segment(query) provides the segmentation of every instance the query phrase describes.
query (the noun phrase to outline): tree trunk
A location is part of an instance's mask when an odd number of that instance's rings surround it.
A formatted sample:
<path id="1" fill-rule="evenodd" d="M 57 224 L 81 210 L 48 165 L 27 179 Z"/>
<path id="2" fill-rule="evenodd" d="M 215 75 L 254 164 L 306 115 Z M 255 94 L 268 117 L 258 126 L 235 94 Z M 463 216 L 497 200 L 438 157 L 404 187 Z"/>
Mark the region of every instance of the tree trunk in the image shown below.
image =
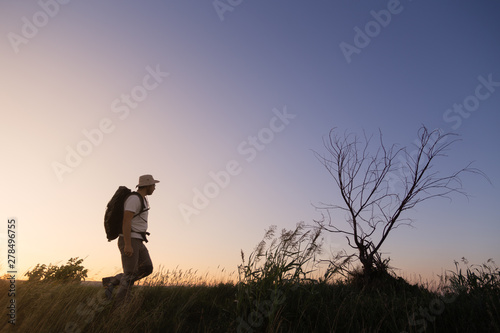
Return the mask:
<path id="1" fill-rule="evenodd" d="M 373 255 L 368 253 L 366 248 L 362 248 L 359 252 L 360 252 L 360 256 L 359 257 L 363 267 L 363 275 L 366 281 L 368 281 L 372 279 L 374 271 L 374 264 Z"/>

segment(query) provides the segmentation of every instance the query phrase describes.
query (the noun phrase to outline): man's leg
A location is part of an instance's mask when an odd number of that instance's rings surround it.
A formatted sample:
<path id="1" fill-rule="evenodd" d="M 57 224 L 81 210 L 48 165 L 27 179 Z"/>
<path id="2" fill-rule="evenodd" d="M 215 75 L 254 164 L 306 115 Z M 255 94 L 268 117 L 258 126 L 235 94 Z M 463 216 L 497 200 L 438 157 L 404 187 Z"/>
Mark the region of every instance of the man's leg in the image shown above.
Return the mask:
<path id="1" fill-rule="evenodd" d="M 136 275 L 133 281 L 134 282 L 147 276 L 151 274 L 153 270 L 153 266 L 148 250 L 142 241 L 139 246 L 139 251 L 138 268 L 136 272 Z"/>
<path id="2" fill-rule="evenodd" d="M 108 300 L 111 300 L 114 288 L 120 284 L 121 279 L 124 273 L 120 273 L 114 276 L 106 277 L 102 278 L 102 282 L 103 286 L 106 290 L 105 289 L 105 294 Z"/>
<path id="3" fill-rule="evenodd" d="M 124 250 L 124 242 L 123 237 L 120 237 L 118 241 L 118 246 L 120 250 L 123 270 L 123 274 L 120 279 L 118 292 L 117 293 L 115 302 L 118 305 L 124 301 L 128 296 L 131 287 L 135 281 L 136 276 L 139 265 L 140 245 L 142 242 L 141 240 L 133 238 L 131 240 L 133 251 L 132 257 L 125 255 Z"/>

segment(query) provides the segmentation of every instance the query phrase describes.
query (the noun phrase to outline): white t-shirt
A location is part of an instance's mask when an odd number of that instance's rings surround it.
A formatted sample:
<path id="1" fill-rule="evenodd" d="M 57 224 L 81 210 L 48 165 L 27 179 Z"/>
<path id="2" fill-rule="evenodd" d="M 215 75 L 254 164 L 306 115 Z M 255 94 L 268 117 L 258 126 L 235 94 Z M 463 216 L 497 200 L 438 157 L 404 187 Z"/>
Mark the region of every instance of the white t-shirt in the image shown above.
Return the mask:
<path id="1" fill-rule="evenodd" d="M 142 235 L 134 231 L 142 232 L 146 232 L 148 228 L 148 210 L 147 210 L 132 218 L 131 223 L 131 238 L 137 238 L 142 239 Z M 138 195 L 130 195 L 126 200 L 124 206 L 124 211 L 130 211 L 134 213 L 134 215 L 140 212 L 141 206 L 140 199 Z M 149 205 L 147 200 L 143 197 L 144 203 L 144 209 L 148 209 Z"/>

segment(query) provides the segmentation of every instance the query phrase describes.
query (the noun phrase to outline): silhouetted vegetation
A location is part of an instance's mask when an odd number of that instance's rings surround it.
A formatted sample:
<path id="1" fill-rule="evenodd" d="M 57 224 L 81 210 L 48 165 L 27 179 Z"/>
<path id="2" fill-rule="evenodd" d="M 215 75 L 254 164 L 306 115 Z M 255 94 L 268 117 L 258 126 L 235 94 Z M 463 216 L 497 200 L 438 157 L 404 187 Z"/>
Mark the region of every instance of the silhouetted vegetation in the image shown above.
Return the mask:
<path id="1" fill-rule="evenodd" d="M 27 272 L 24 276 L 28 276 L 28 281 L 61 282 L 77 282 L 84 281 L 87 276 L 88 270 L 84 268 L 83 263 L 84 259 L 80 259 L 78 257 L 74 258 L 70 258 L 66 264 L 60 266 L 49 264 L 48 266 L 44 264 L 37 264 L 32 270 Z"/>
<path id="2" fill-rule="evenodd" d="M 264 332 L 489 332 L 500 332 L 500 270 L 491 259 L 481 265 L 471 265 L 464 259 L 455 263 L 457 270 L 445 272 L 436 288 L 410 283 L 388 270 L 380 271 L 378 278 L 366 284 L 361 271 L 353 271 L 344 277 L 338 271 L 317 272 L 321 241 L 318 232 L 299 223 L 295 230 L 283 230 L 276 236 L 276 227 L 270 227 L 263 240 L 247 258 L 242 252 L 242 263 L 239 267 L 239 282 L 218 282 L 198 277 L 194 271 L 160 271 L 147 278 L 134 288 L 131 302 L 122 308 L 113 309 L 112 303 L 105 298 L 103 289 L 100 285 L 60 283 L 58 279 L 38 279 L 17 282 L 16 300 L 18 314 L 15 328 L 5 320 L 0 323 L 0 331 L 33 332 Z M 7 305 L 9 281 L 1 280 L 0 285 L 0 302 Z M 81 266 L 80 260 L 69 261 L 70 266 Z"/>
<path id="3" fill-rule="evenodd" d="M 333 128 L 324 142 L 326 154 L 315 153 L 335 181 L 335 186 L 341 198 L 340 203 L 324 204 L 316 208 L 324 211 L 322 219 L 316 221 L 319 227 L 326 231 L 343 235 L 347 240 L 347 245 L 354 250 L 353 254 L 346 254 L 343 258 L 349 261 L 355 259 L 361 262 L 363 277 L 367 284 L 372 278 L 377 279 L 380 274 L 385 274 L 387 263 L 381 256 L 380 250 L 390 233 L 399 226 L 411 223 L 411 219 L 403 215 L 409 210 L 429 199 L 448 197 L 456 193 L 467 195 L 462 188 L 461 176 L 466 172 L 480 175 L 487 179 L 486 175 L 479 170 L 468 165 L 460 169 L 452 171 L 440 171 L 435 169 L 437 161 L 445 156 L 450 147 L 457 141 L 452 133 L 443 133 L 439 130 L 430 131 L 423 125 L 417 133 L 414 149 L 403 147 L 399 148 L 395 145 L 388 147 L 384 144 L 381 132 L 377 143 L 373 149 L 372 138 L 365 134 L 361 137 L 350 132 L 340 136 Z M 344 223 L 331 220 L 331 210 L 339 210 L 347 216 Z"/>

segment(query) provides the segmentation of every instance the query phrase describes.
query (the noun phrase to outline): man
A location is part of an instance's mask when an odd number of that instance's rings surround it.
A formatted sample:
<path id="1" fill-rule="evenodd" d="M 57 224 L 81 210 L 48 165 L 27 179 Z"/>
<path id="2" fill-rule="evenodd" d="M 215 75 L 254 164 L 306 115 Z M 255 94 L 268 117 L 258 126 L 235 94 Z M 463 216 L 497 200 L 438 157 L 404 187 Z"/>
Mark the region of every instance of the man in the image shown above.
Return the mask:
<path id="1" fill-rule="evenodd" d="M 151 175 L 141 175 L 137 187 L 137 193 L 140 195 L 130 195 L 126 200 L 124 204 L 124 212 L 122 228 L 122 234 L 119 235 L 118 242 L 118 246 L 121 256 L 123 272 L 113 277 L 107 277 L 102 279 L 103 284 L 106 289 L 106 296 L 111 299 L 114 287 L 119 286 L 116 296 L 115 305 L 120 305 L 129 295 L 129 291 L 132 285 L 138 280 L 151 274 L 153 270 L 152 262 L 144 242 L 147 242 L 146 235 L 150 235 L 147 231 L 148 227 L 148 216 L 149 204 L 146 196 L 150 195 L 155 191 L 156 185 L 159 181 L 154 179 Z M 144 201 L 142 205 L 140 200 Z M 141 210 L 142 206 L 145 209 Z"/>

